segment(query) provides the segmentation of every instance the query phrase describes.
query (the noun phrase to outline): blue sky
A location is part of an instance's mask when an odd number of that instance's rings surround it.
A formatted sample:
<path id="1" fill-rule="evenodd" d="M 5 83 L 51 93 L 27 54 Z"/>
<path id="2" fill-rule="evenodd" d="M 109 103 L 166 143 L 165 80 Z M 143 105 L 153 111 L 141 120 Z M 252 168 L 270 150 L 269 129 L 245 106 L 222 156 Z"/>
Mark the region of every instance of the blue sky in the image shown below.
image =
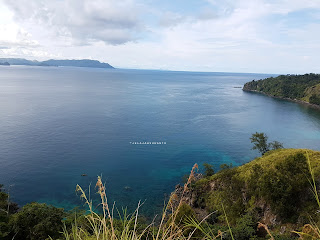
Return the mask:
<path id="1" fill-rule="evenodd" d="M 292 73 L 319 72 L 320 52 L 320 0 L 170 0 L 69 0 L 0 0 L 0 57 L 21 57 L 31 59 L 44 60 L 52 58 L 69 59 L 89 58 L 107 62 L 116 67 L 125 68 L 160 69 L 194 71 L 252 72 L 271 73 Z"/>

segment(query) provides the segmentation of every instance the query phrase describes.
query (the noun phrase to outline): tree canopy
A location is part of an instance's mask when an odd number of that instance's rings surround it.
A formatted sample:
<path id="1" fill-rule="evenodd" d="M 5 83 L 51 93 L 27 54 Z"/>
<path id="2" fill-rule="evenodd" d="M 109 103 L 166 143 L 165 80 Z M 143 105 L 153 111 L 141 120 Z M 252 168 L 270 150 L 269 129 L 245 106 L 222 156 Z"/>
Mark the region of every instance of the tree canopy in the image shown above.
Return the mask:
<path id="1" fill-rule="evenodd" d="M 283 98 L 294 99 L 302 100 L 310 103 L 320 105 L 320 74 L 316 74 L 310 73 L 311 74 L 297 75 L 281 75 L 277 77 L 272 77 L 256 81 L 254 80 L 245 84 L 242 90 L 249 91 L 255 91 L 264 93 L 271 96 Z"/>
<path id="2" fill-rule="evenodd" d="M 252 147 L 253 150 L 257 150 L 263 155 L 267 152 L 271 150 L 273 150 L 283 148 L 283 144 L 277 141 L 275 141 L 268 143 L 268 137 L 265 133 L 261 132 L 262 133 L 257 132 L 251 135 L 253 136 L 250 138 L 251 142 L 255 145 Z"/>

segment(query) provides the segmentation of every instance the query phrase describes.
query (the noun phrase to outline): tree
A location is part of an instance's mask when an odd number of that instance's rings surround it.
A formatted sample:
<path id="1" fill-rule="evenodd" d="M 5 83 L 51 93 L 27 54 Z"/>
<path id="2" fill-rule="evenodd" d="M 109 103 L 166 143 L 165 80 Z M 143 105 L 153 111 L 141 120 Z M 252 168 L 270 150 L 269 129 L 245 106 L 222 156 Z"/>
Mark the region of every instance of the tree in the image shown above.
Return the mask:
<path id="1" fill-rule="evenodd" d="M 252 137 L 250 138 L 251 142 L 255 145 L 251 148 L 254 150 L 256 149 L 263 155 L 267 152 L 271 150 L 275 150 L 278 149 L 283 148 L 283 144 L 277 141 L 274 141 L 270 143 L 268 143 L 268 136 L 264 133 L 260 132 L 262 133 L 255 132 L 257 133 L 252 134 Z"/>
<path id="2" fill-rule="evenodd" d="M 282 143 L 277 141 L 274 141 L 268 144 L 268 145 L 271 150 L 275 150 L 278 149 L 283 148 L 283 144 Z"/>
<path id="3" fill-rule="evenodd" d="M 62 227 L 63 227 L 62 220 L 65 214 L 63 209 L 54 207 L 43 203 L 31 203 L 25 205 L 22 210 L 12 216 L 10 223 L 12 225 L 13 231 L 15 234 L 15 239 L 25 239 L 29 240 L 46 239 L 50 236 L 50 237 L 54 238 L 59 238 Z"/>
<path id="4" fill-rule="evenodd" d="M 214 172 L 213 165 L 212 165 L 208 163 L 203 163 L 204 169 L 204 176 L 207 177 L 214 175 Z"/>
<path id="5" fill-rule="evenodd" d="M 269 152 L 269 147 L 267 142 L 268 140 L 268 136 L 264 133 L 259 133 L 257 132 L 251 135 L 253 136 L 250 138 L 251 142 L 255 145 L 251 148 L 254 150 L 257 149 L 263 156 L 268 150 Z"/>

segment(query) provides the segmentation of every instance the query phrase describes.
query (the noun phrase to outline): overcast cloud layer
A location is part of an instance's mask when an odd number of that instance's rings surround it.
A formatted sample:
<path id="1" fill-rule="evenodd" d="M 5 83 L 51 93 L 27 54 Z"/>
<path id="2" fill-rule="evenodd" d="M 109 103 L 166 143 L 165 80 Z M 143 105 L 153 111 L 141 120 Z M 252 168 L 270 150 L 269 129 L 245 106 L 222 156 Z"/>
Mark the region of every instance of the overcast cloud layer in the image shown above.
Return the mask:
<path id="1" fill-rule="evenodd" d="M 204 71 L 291 73 L 319 72 L 320 48 L 320 0 L 212 0 L 204 1 L 198 0 L 178 1 L 162 0 L 143 0 L 139 1 L 129 0 L 27 0 L 0 0 L 0 57 L 21 57 L 40 60 L 52 58 L 91 58 L 110 63 L 114 67 Z"/>

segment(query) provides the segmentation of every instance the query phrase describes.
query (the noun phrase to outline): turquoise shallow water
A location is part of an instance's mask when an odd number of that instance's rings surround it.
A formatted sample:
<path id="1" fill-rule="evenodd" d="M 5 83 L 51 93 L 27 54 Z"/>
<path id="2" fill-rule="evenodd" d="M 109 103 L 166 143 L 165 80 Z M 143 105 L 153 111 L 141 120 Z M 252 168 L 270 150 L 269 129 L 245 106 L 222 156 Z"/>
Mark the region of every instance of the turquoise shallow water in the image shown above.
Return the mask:
<path id="1" fill-rule="evenodd" d="M 240 88 L 245 82 L 270 76 L 265 74 L 205 73 L 138 70 L 111 70 L 78 68 L 18 67 L 0 67 L 0 182 L 10 187 L 11 197 L 20 204 L 35 201 L 46 202 L 69 209 L 82 204 L 75 192 L 76 183 L 87 189 L 90 183 L 94 186 L 97 175 L 102 175 L 107 185 L 107 192 L 111 201 L 116 201 L 117 207 L 126 206 L 132 209 L 140 200 L 145 201 L 142 211 L 148 215 L 152 215 L 162 208 L 165 196 L 171 192 L 184 174 L 189 172 L 194 163 L 208 162 L 217 167 L 223 163 L 242 164 L 258 156 L 257 152 L 250 150 L 251 144 L 249 138 L 254 131 L 262 131 L 268 134 L 271 140 L 282 141 L 286 147 L 320 149 L 320 111 L 291 102 L 271 98 L 257 94 L 243 92 Z M 149 145 L 129 144 L 142 141 L 159 141 L 167 144 Z M 89 176 L 82 177 L 83 172 Z"/>

